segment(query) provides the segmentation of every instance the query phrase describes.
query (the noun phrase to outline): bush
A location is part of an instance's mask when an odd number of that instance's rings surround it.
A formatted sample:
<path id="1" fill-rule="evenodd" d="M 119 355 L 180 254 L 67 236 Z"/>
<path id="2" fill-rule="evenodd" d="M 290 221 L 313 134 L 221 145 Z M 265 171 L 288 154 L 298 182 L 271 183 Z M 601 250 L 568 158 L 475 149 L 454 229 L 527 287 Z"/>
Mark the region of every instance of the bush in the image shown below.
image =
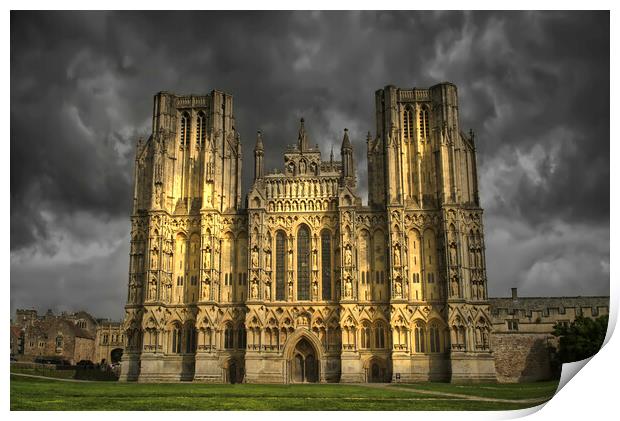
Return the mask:
<path id="1" fill-rule="evenodd" d="M 607 315 L 592 319 L 579 316 L 567 326 L 556 323 L 553 331 L 553 335 L 559 338 L 559 345 L 555 357 L 560 364 L 578 361 L 588 358 L 594 355 L 599 351 L 603 344 L 607 329 L 608 320 L 608 316 Z"/>

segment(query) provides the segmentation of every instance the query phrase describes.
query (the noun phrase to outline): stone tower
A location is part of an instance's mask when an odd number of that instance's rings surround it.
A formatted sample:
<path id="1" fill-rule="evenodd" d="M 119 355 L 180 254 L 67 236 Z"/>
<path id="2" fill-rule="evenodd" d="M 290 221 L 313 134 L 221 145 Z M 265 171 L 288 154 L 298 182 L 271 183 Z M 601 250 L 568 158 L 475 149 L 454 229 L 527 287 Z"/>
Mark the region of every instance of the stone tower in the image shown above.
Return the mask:
<path id="1" fill-rule="evenodd" d="M 406 320 L 406 314 L 420 310 L 427 313 L 427 320 L 432 313 L 449 328 L 449 358 L 421 362 L 396 348 L 392 355 L 394 372 L 411 373 L 412 380 L 420 378 L 420 364 L 434 363 L 428 370 L 428 375 L 436 375 L 440 371 L 449 375 L 450 380 L 494 380 L 495 372 L 488 336 L 490 322 L 488 310 L 482 215 L 478 194 L 475 147 L 473 133 L 468 136 L 461 131 L 459 125 L 457 87 L 450 83 L 442 83 L 427 89 L 399 89 L 389 85 L 375 93 L 377 138 L 368 140 L 369 203 L 372 208 L 385 210 L 388 218 L 390 251 L 389 262 L 391 284 L 392 324 L 396 329 L 400 320 Z M 436 349 L 436 333 L 429 334 L 427 326 L 413 326 L 413 341 L 417 335 L 428 335 L 427 344 L 416 345 L 420 351 L 423 345 Z"/>
<path id="2" fill-rule="evenodd" d="M 245 216 L 241 207 L 241 143 L 235 127 L 232 96 L 218 91 L 202 96 L 178 96 L 164 91 L 154 97 L 152 134 L 146 141 L 140 140 L 137 146 L 134 178 L 135 182 L 132 219 L 129 286 L 125 325 L 127 331 L 128 345 L 121 375 L 124 380 L 154 380 L 221 379 L 221 370 L 212 373 L 212 361 L 220 356 L 205 345 L 208 335 L 215 336 L 215 327 L 209 321 L 214 315 L 224 313 L 237 328 L 243 313 L 242 304 L 245 298 L 246 246 Z"/>

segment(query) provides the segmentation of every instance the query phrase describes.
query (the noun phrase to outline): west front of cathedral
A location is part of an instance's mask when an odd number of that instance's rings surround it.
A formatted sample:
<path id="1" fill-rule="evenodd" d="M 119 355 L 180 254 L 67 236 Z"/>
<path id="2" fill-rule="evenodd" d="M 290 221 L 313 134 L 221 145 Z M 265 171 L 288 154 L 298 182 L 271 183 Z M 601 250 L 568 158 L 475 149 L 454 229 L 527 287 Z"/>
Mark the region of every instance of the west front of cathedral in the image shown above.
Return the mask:
<path id="1" fill-rule="evenodd" d="M 390 85 L 375 92 L 376 134 L 367 136 L 368 206 L 363 206 L 357 188 L 353 148 L 359 146 L 344 128 L 339 160 L 324 159 L 318 147 L 311 145 L 310 131 L 301 119 L 296 144 L 285 149 L 282 169 L 264 173 L 264 144 L 270 143 L 258 132 L 254 150 L 254 181 L 244 201 L 241 186 L 241 139 L 235 128 L 232 96 L 216 90 L 205 96 L 180 96 L 162 91 L 154 97 L 152 136 L 138 142 L 135 165 L 128 297 L 123 328 L 128 342 L 122 363 L 121 380 L 272 383 L 331 382 L 494 381 L 497 377 L 490 343 L 491 323 L 488 307 L 482 211 L 479 203 L 474 136 L 460 131 L 457 89 L 452 83 L 442 83 L 426 89 L 399 89 Z"/>

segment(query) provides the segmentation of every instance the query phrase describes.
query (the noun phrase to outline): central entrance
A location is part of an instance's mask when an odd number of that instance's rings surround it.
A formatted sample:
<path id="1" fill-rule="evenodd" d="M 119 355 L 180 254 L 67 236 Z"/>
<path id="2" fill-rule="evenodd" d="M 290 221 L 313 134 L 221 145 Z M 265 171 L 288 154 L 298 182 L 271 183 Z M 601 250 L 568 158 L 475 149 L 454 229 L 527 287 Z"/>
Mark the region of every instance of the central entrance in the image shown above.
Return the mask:
<path id="1" fill-rule="evenodd" d="M 302 338 L 295 347 L 292 360 L 292 382 L 297 383 L 314 383 L 318 381 L 318 362 L 315 349 L 306 338 Z"/>

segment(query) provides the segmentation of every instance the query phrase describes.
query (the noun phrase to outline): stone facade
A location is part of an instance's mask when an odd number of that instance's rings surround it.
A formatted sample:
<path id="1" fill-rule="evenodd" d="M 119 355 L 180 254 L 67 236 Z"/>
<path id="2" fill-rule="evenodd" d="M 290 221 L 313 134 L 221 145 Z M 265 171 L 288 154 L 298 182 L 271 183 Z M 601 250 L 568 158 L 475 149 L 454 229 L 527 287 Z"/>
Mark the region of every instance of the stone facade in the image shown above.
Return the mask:
<path id="1" fill-rule="evenodd" d="M 610 297 L 519 297 L 515 287 L 510 298 L 489 298 L 493 328 L 493 333 L 491 337 L 491 347 L 494 354 L 498 382 L 523 382 L 549 379 L 558 374 L 552 372 L 551 361 L 553 349 L 558 346 L 558 340 L 552 334 L 555 323 L 570 323 L 579 315 L 592 318 L 608 314 Z"/>
<path id="2" fill-rule="evenodd" d="M 95 340 L 96 344 L 95 354 L 93 361 L 97 363 L 113 363 L 120 362 L 120 358 L 124 351 L 124 334 L 122 330 L 122 323 L 119 322 L 103 321 L 97 327 Z"/>
<path id="3" fill-rule="evenodd" d="M 319 148 L 311 145 L 309 132 L 302 118 L 295 145 L 285 149 L 283 170 L 265 174 L 263 136 L 259 131 L 254 152 L 254 182 L 244 203 L 241 196 L 241 140 L 235 128 L 232 96 L 218 91 L 202 96 L 180 96 L 161 91 L 154 99 L 152 135 L 137 144 L 126 315 L 123 327 L 127 340 L 120 380 L 137 381 L 267 382 L 272 383 L 446 380 L 457 381 L 495 381 L 494 361 L 490 348 L 491 321 L 488 308 L 482 217 L 478 193 L 474 137 L 459 130 L 457 87 L 447 82 L 425 89 L 400 89 L 390 86 L 375 92 L 376 134 L 366 138 L 369 190 L 368 205 L 363 207 L 357 188 L 352 142 L 345 128 L 339 160 L 323 160 Z"/>

